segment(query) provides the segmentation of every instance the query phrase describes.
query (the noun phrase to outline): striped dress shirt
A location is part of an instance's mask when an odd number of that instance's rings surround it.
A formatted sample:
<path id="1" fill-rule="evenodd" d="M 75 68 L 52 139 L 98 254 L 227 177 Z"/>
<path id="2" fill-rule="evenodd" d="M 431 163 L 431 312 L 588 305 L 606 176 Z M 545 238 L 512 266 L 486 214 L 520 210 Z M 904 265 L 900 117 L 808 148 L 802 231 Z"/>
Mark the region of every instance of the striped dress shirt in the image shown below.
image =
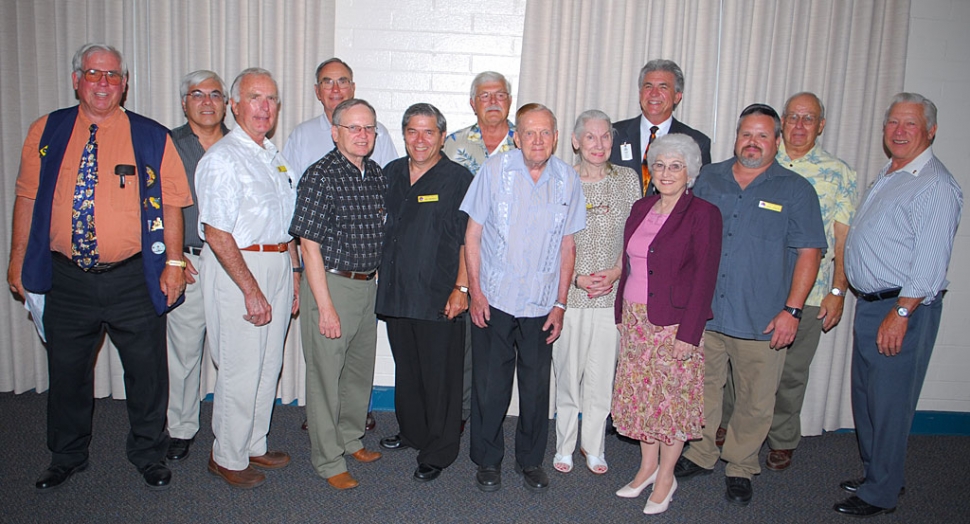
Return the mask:
<path id="1" fill-rule="evenodd" d="M 948 170 L 932 153 L 932 148 L 928 148 L 903 168 L 893 172 L 886 166 L 866 194 L 851 225 L 847 240 L 845 256 L 845 270 L 850 283 L 858 292 L 869 293 L 900 288 L 900 297 L 923 298 L 923 304 L 930 304 L 936 295 L 948 285 L 946 275 L 956 231 L 961 218 L 963 198 L 961 188 Z"/>

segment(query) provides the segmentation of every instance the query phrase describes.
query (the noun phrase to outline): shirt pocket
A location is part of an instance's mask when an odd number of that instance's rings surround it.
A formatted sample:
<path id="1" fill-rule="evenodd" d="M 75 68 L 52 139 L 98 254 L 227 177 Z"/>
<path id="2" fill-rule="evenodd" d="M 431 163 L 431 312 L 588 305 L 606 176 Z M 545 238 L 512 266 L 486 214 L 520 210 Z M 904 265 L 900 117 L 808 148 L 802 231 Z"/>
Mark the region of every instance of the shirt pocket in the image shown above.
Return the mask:
<path id="1" fill-rule="evenodd" d="M 758 239 L 772 241 L 778 240 L 786 234 L 788 225 L 788 215 L 786 206 L 771 202 L 759 201 L 751 214 L 747 229 L 750 235 Z M 776 206 L 781 207 L 781 209 L 772 209 Z"/>

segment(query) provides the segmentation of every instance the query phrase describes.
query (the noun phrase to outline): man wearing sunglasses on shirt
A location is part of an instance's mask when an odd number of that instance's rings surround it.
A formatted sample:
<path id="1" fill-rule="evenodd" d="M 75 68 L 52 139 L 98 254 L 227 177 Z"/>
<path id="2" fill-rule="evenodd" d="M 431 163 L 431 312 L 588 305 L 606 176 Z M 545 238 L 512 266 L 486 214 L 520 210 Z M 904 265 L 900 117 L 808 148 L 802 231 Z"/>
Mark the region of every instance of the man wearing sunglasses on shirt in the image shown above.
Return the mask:
<path id="1" fill-rule="evenodd" d="M 127 438 L 127 455 L 151 490 L 169 488 L 172 473 L 164 464 L 169 440 L 165 429 L 168 386 L 165 339 L 165 313 L 178 302 L 185 288 L 182 257 L 183 229 L 181 208 L 193 204 L 185 172 L 166 127 L 120 107 L 128 84 L 128 71 L 120 51 L 106 44 L 85 44 L 72 58 L 72 83 L 80 105 L 52 112 L 32 123 L 24 143 L 16 192 L 8 283 L 15 295 L 26 296 L 28 292 L 44 295 L 43 324 L 46 337 L 49 380 L 47 442 L 52 462 L 35 483 L 37 491 L 50 491 L 87 467 L 92 429 L 94 365 L 105 332 L 117 347 L 124 370 L 130 429 Z"/>

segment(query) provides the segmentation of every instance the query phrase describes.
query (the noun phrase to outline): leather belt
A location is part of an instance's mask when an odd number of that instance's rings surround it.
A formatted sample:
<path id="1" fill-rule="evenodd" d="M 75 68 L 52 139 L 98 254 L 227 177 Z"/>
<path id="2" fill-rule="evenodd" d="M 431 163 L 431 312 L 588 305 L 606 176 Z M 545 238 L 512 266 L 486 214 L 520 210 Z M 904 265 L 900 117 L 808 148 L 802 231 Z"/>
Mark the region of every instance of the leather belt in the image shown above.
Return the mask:
<path id="1" fill-rule="evenodd" d="M 288 249 L 288 243 L 280 243 L 278 244 L 264 244 L 266 245 L 256 244 L 245 247 L 239 249 L 243 251 L 260 252 L 286 252 Z"/>
<path id="2" fill-rule="evenodd" d="M 183 251 L 185 253 L 193 255 L 198 256 L 200 255 L 204 247 L 184 246 Z"/>
<path id="3" fill-rule="evenodd" d="M 895 288 L 871 293 L 866 293 L 856 290 L 855 291 L 858 298 L 868 302 L 872 302 L 882 300 L 898 297 L 901 291 L 901 288 Z"/>
<path id="4" fill-rule="evenodd" d="M 375 277 L 377 272 L 376 270 L 369 272 L 361 272 L 345 271 L 334 269 L 328 269 L 327 272 L 340 276 L 348 278 L 355 280 L 363 280 L 367 281 L 371 280 Z"/>
<path id="5" fill-rule="evenodd" d="M 86 269 L 80 267 L 70 258 L 59 252 L 52 252 L 56 257 L 89 274 L 102 274 L 119 268 L 131 262 L 142 258 L 142 254 L 139 253 L 121 261 L 106 263 L 98 263 Z"/>

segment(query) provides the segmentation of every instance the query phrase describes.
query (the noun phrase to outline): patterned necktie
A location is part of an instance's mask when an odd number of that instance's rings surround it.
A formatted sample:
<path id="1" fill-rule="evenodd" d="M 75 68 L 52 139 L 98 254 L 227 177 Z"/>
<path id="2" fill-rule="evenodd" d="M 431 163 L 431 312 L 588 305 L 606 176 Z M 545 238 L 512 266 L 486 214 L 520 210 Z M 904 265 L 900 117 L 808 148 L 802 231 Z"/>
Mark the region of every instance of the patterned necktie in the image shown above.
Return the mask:
<path id="1" fill-rule="evenodd" d="M 72 227 L 72 260 L 83 269 L 88 269 L 98 263 L 99 257 L 94 219 L 94 193 L 98 178 L 97 150 L 96 133 L 99 127 L 95 124 L 90 125 L 90 138 L 82 152 L 73 201 Z"/>
<path id="2" fill-rule="evenodd" d="M 652 143 L 657 138 L 656 134 L 659 129 L 658 125 L 650 127 L 650 136 L 643 155 L 641 168 L 642 170 L 642 180 L 643 184 L 642 187 L 644 196 L 647 194 L 651 180 L 651 176 L 648 165 L 647 154 Z"/>

